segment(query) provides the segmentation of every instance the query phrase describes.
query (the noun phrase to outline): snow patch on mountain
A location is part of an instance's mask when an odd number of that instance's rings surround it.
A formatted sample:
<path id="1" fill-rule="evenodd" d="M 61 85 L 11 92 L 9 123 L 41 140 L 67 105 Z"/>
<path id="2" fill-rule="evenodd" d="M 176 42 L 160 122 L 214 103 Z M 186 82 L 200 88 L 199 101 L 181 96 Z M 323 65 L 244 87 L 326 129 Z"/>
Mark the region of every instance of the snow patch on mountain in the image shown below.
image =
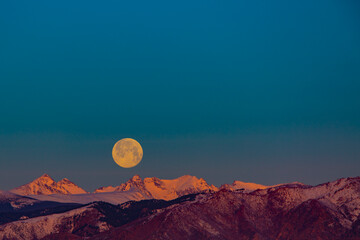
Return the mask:
<path id="1" fill-rule="evenodd" d="M 123 192 L 134 191 L 138 192 L 147 198 L 153 198 L 158 199 L 171 200 L 179 197 L 184 195 L 206 191 L 216 191 L 219 189 L 213 185 L 209 185 L 204 179 L 193 176 L 187 175 L 175 179 L 169 180 L 156 178 L 156 177 L 141 179 L 139 175 L 136 175 L 128 181 L 116 187 L 108 186 L 110 187 L 103 187 L 96 190 L 95 189 L 95 193 L 106 192 Z"/>
<path id="2" fill-rule="evenodd" d="M 148 210 L 149 205 L 132 201 L 121 205 L 123 210 L 129 208 L 134 204 L 139 204 L 135 211 L 131 211 L 131 215 L 138 211 L 138 217 L 119 227 L 107 224 L 103 219 L 120 219 L 125 216 L 121 211 L 106 210 L 107 208 L 92 209 L 84 207 L 64 213 L 14 222 L 0 226 L 0 239 L 8 237 L 14 239 L 36 239 L 55 233 L 70 233 L 81 237 L 92 236 L 96 239 L 147 239 L 151 236 L 168 239 L 170 235 L 172 239 L 198 239 L 202 237 L 206 239 L 252 239 L 254 235 L 259 239 L 325 239 L 324 236 L 335 236 L 328 239 L 349 239 L 346 234 L 358 234 L 355 229 L 360 219 L 360 177 L 345 178 L 315 186 L 310 186 L 297 183 L 284 184 L 260 189 L 245 191 L 230 190 L 223 188 L 218 191 L 205 193 L 196 195 L 194 201 L 181 201 L 160 209 Z M 78 202 L 81 198 L 84 202 L 94 199 L 105 199 L 106 197 L 114 203 L 124 201 L 129 194 L 135 194 L 129 197 L 152 198 L 138 190 L 146 190 L 150 194 L 156 190 L 162 196 L 170 196 L 168 189 L 174 188 L 180 191 L 187 191 L 189 187 L 202 189 L 204 185 L 199 179 L 189 176 L 185 176 L 177 182 L 173 180 L 159 180 L 152 178 L 142 180 L 139 176 L 135 176 L 124 185 L 124 191 L 101 193 L 66 195 L 37 195 L 38 198 L 61 198 Z M 159 202 L 151 199 L 150 203 L 158 206 Z M 150 211 L 150 215 L 140 215 L 144 211 Z M 133 235 L 128 235 L 130 231 Z"/>
<path id="3" fill-rule="evenodd" d="M 76 203 L 85 204 L 97 201 L 101 201 L 106 202 L 113 204 L 120 204 L 129 201 L 138 201 L 146 199 L 151 199 L 151 198 L 140 193 L 136 191 L 132 191 L 120 192 L 114 192 L 98 193 L 76 194 L 70 194 L 66 195 L 62 194 L 42 195 L 29 195 L 33 198 L 42 201 L 51 201 L 65 203 Z"/>
<path id="4" fill-rule="evenodd" d="M 5 209 L 10 210 L 14 210 L 22 208 L 26 206 L 30 206 L 34 204 L 39 202 L 39 201 L 28 197 L 24 197 L 7 191 L 1 191 L 0 189 L 0 211 L 2 211 Z M 6 208 L 7 203 L 8 205 L 9 203 L 12 209 L 10 209 Z"/>
<path id="5" fill-rule="evenodd" d="M 299 182 L 295 182 L 282 184 L 272 185 L 271 186 L 263 185 L 255 183 L 245 182 L 236 180 L 231 184 L 224 184 L 219 188 L 221 189 L 225 189 L 231 191 L 239 191 L 239 190 L 247 192 L 253 192 L 251 191 L 266 189 L 279 187 L 283 186 L 300 185 L 305 185 Z"/>
<path id="6" fill-rule="evenodd" d="M 98 232 L 109 230 L 109 226 L 104 222 L 100 219 L 105 216 L 94 209 L 90 206 L 80 208 L 63 213 L 58 214 L 54 214 L 46 216 L 37 217 L 25 220 L 21 220 L 3 225 L 0 226 L 0 239 L 17 239 L 21 240 L 36 239 L 40 239 L 46 236 L 54 233 L 73 232 L 77 225 L 84 221 L 85 218 L 88 221 L 95 221 L 94 225 L 98 227 Z"/>

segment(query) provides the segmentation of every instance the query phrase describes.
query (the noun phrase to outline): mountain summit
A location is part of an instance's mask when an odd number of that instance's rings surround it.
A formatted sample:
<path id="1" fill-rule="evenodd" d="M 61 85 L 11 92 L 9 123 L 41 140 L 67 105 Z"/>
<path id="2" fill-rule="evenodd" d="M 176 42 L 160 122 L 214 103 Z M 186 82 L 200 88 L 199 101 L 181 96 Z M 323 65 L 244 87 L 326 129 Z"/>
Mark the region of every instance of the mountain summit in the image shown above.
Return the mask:
<path id="1" fill-rule="evenodd" d="M 122 184 L 116 187 L 109 186 L 100 188 L 94 191 L 95 193 L 110 192 L 122 192 L 131 191 L 140 192 L 144 196 L 152 198 L 159 199 L 169 200 L 177 198 L 184 195 L 206 191 L 216 191 L 219 189 L 213 185 L 209 185 L 204 179 L 193 176 L 187 175 L 175 179 L 169 180 L 161 179 L 154 177 L 141 179 L 140 175 L 135 175 L 125 183 Z"/>
<path id="2" fill-rule="evenodd" d="M 255 183 L 245 182 L 244 182 L 236 180 L 231 184 L 224 184 L 219 188 L 220 190 L 225 189 L 231 191 L 236 191 L 238 190 L 248 192 L 253 192 L 251 191 L 266 189 L 271 188 L 280 187 L 285 185 L 290 186 L 294 185 L 305 186 L 303 183 L 297 182 L 288 183 L 280 184 L 269 186 L 267 186 Z"/>
<path id="3" fill-rule="evenodd" d="M 10 192 L 20 195 L 26 196 L 27 195 L 40 195 L 61 194 L 78 194 L 87 193 L 86 191 L 75 184 L 69 180 L 65 178 L 57 182 L 56 182 L 47 174 L 43 174 L 42 176 L 27 184 L 21 186 L 17 188 L 10 190 Z"/>
<path id="4" fill-rule="evenodd" d="M 360 240 L 360 177 L 344 178 L 315 186 L 310 186 L 298 183 L 284 184 L 272 187 L 254 185 L 237 181 L 232 185 L 233 189 L 224 189 L 183 196 L 174 200 L 168 201 L 150 199 L 141 201 L 129 201 L 114 205 L 105 201 L 97 202 L 61 211 L 56 207 L 57 214 L 47 215 L 48 203 L 35 215 L 29 215 L 26 211 L 19 215 L 18 209 L 14 209 L 12 215 L 0 214 L 0 239 L 89 239 L 93 240 L 130 239 L 144 240 L 167 239 L 224 239 L 233 240 L 244 239 L 248 240 L 252 239 L 265 240 L 273 239 L 282 240 L 311 240 L 315 239 L 330 240 Z M 139 186 L 143 187 L 151 194 L 157 194 L 172 193 L 169 188 L 181 195 L 181 190 L 187 189 L 202 188 L 204 183 L 201 179 L 190 176 L 185 176 L 171 180 L 162 180 L 154 178 L 148 178 L 142 179 L 137 175 L 124 184 L 124 192 L 81 194 L 79 195 L 116 196 L 117 200 L 121 195 L 134 194 L 140 194 Z M 6 200 L 2 207 L 8 207 Z M 76 196 L 61 195 L 70 198 Z M 240 190 L 248 186 L 248 190 Z M 1 217 L 5 223 L 1 225 Z M 251 191 L 251 187 L 258 190 Z M 150 187 L 156 186 L 155 190 Z"/>

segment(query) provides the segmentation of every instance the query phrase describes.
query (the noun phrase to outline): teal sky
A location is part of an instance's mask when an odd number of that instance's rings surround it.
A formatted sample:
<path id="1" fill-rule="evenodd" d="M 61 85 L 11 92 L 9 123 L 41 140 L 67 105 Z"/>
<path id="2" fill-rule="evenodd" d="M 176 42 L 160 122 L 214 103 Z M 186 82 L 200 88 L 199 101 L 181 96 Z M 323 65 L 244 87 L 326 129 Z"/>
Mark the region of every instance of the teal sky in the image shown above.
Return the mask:
<path id="1" fill-rule="evenodd" d="M 145 1 L 126 1 L 3 1 L 0 5 L 0 189 L 7 190 L 30 181 L 46 172 L 57 180 L 66 177 L 89 191 L 104 185 L 118 185 L 136 173 L 144 177 L 174 178 L 187 174 L 202 177 L 212 184 L 231 183 L 234 179 L 265 184 L 299 181 L 309 184 L 316 184 L 344 177 L 359 175 L 360 161 L 360 2 L 324 0 L 314 1 Z M 144 154 L 142 163 L 133 169 L 121 169 L 112 161 L 111 150 L 115 141 L 127 137 L 134 138 L 143 146 Z"/>

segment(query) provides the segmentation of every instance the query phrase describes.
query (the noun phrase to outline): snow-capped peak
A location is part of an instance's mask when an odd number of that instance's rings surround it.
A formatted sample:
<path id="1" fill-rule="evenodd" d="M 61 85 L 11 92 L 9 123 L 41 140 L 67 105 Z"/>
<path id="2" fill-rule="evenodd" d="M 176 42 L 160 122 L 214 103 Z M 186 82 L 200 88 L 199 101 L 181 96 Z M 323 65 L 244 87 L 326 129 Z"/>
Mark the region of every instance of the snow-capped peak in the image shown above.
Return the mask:
<path id="1" fill-rule="evenodd" d="M 44 173 L 41 177 L 38 178 L 48 178 L 52 179 L 48 174 Z"/>
<path id="2" fill-rule="evenodd" d="M 19 187 L 9 191 L 11 192 L 20 195 L 40 195 L 61 194 L 77 194 L 86 193 L 86 191 L 76 185 L 69 180 L 65 178 L 58 182 L 56 182 L 47 174 L 43 174 L 42 176 L 29 183 Z"/>
<path id="3" fill-rule="evenodd" d="M 116 187 L 108 186 L 110 187 L 103 187 L 96 190 L 95 193 L 121 191 L 121 192 L 132 191 L 140 192 L 143 196 L 159 199 L 163 199 L 167 200 L 174 199 L 178 197 L 183 195 L 205 191 L 214 191 L 218 190 L 215 186 L 207 184 L 205 180 L 201 178 L 199 180 L 197 177 L 188 175 L 183 176 L 176 179 L 169 180 L 161 179 L 154 177 L 141 179 L 140 175 L 135 175 L 128 181 Z"/>
<path id="4" fill-rule="evenodd" d="M 128 181 L 137 182 L 141 182 L 142 180 L 140 176 L 139 175 L 135 175 Z"/>
<path id="5" fill-rule="evenodd" d="M 66 178 L 64 178 L 57 183 L 59 184 L 63 184 L 72 185 L 76 185 L 68 179 Z"/>
<path id="6" fill-rule="evenodd" d="M 257 183 L 245 182 L 236 180 L 231 184 L 223 184 L 220 188 L 220 189 L 224 189 L 232 191 L 241 190 L 249 192 L 257 190 L 279 187 L 283 186 L 287 186 L 300 185 L 305 186 L 303 183 L 297 182 L 288 183 L 273 185 L 270 186 L 258 184 Z"/>
<path id="7" fill-rule="evenodd" d="M 55 182 L 49 175 L 45 173 L 46 174 L 44 174 L 40 177 L 34 180 L 33 182 L 44 182 L 53 183 Z"/>

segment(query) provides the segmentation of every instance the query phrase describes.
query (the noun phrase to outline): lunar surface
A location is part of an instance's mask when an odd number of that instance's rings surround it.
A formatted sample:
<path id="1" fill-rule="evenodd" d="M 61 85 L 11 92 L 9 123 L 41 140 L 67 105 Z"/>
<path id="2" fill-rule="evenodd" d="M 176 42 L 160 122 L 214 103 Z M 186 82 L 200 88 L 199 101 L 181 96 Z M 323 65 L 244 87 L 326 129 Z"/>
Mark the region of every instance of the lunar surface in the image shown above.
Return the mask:
<path id="1" fill-rule="evenodd" d="M 142 159 L 143 155 L 143 151 L 141 146 L 136 140 L 129 138 L 125 138 L 120 140 L 114 145 L 112 152 L 112 155 L 115 162 L 120 166 L 124 168 L 129 168 L 134 167 L 139 164 Z"/>

